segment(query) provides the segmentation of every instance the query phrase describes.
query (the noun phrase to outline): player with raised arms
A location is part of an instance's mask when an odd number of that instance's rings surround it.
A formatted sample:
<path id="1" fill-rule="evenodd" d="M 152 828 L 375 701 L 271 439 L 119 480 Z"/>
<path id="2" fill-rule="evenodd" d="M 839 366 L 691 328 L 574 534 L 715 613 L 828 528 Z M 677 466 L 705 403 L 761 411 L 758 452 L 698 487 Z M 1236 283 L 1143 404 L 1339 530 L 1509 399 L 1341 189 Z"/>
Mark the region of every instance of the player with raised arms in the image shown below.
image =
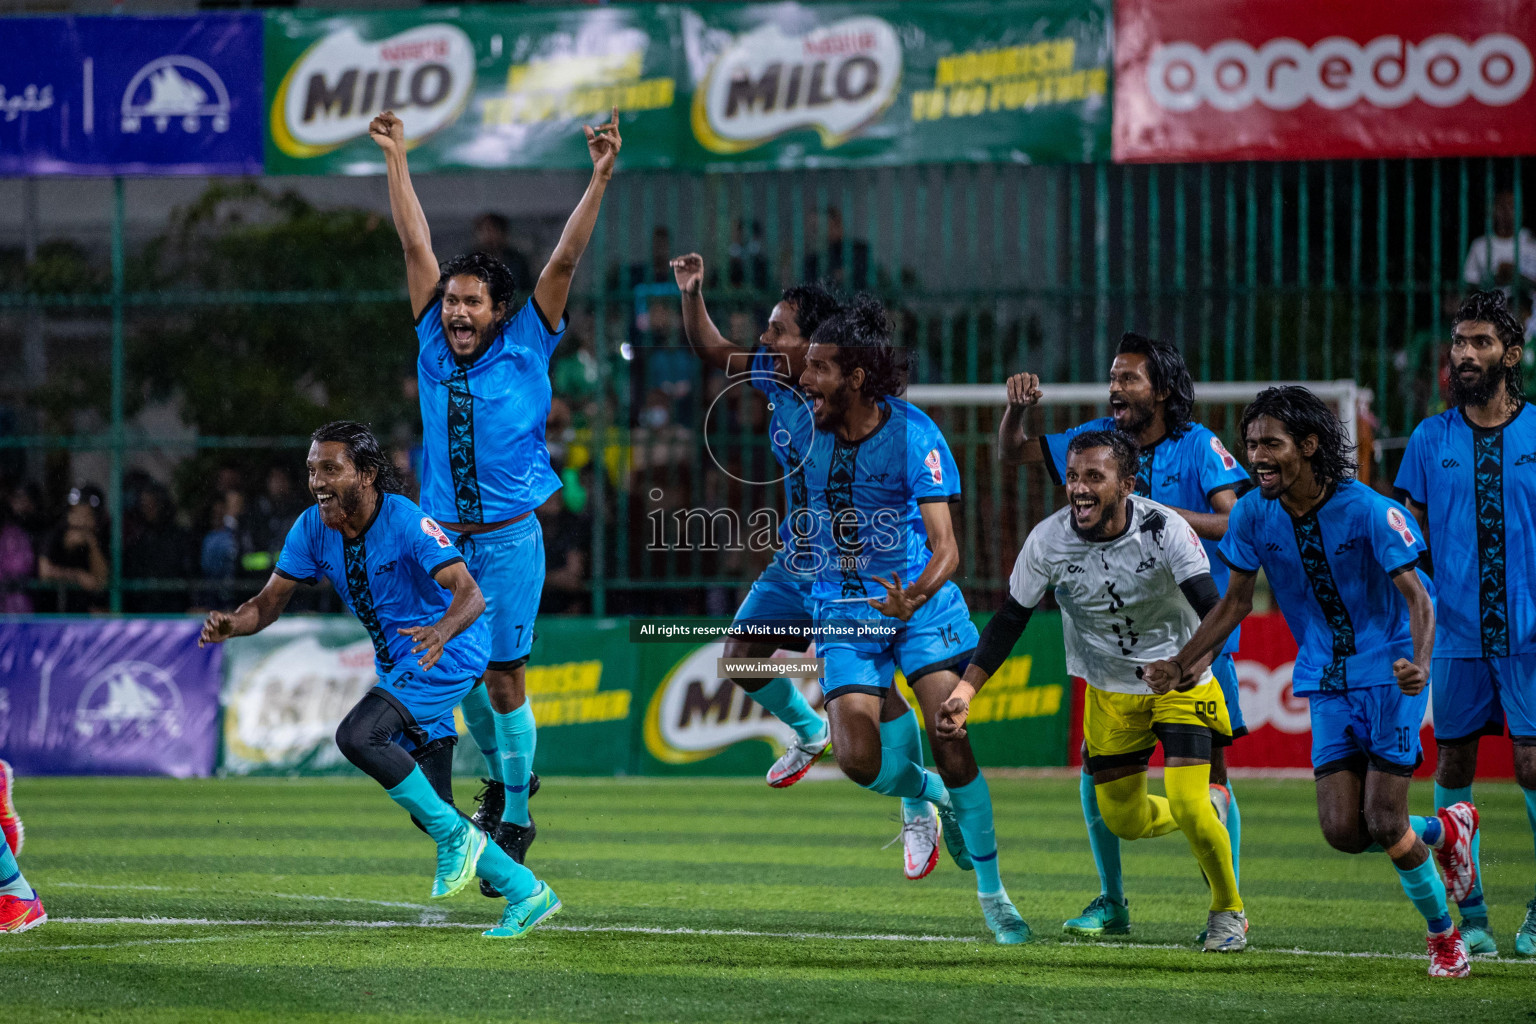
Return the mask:
<path id="1" fill-rule="evenodd" d="M 1031 438 L 1024 432 L 1025 413 L 1043 397 L 1038 376 L 1028 373 L 1015 374 L 1007 380 L 1008 404 L 999 428 L 999 459 L 1008 464 L 1044 464 L 1054 483 L 1064 483 L 1069 442 L 1084 431 L 1120 430 L 1136 443 L 1140 459 L 1133 493 L 1176 509 L 1203 540 L 1218 593 L 1225 592 L 1229 573 L 1214 549 L 1225 531 L 1227 515 L 1239 496 L 1252 486 L 1247 474 L 1212 431 L 1191 419 L 1195 389 L 1181 352 L 1173 345 L 1132 333 L 1124 334 L 1110 369 L 1109 396 L 1111 416 L 1085 422 L 1064 432 Z M 1080 800 L 1102 892 L 1078 916 L 1063 923 L 1065 933 L 1093 937 L 1130 932 L 1130 917 L 1124 889 L 1119 841 L 1099 811 L 1095 787 L 1085 761 L 1080 783 Z M 1245 733 L 1234 660 L 1239 640 L 1236 630 L 1211 667 L 1223 693 L 1232 728 L 1229 736 L 1218 734 L 1211 754 L 1210 798 L 1229 835 L 1234 873 L 1241 879 L 1241 814 L 1226 771 L 1225 745 Z"/>
<path id="2" fill-rule="evenodd" d="M 1438 756 L 1434 803 L 1438 811 L 1471 802 L 1480 736 L 1511 733 L 1515 775 L 1523 793 L 1529 824 L 1536 833 L 1536 412 L 1524 401 L 1522 373 L 1523 329 L 1500 290 L 1469 295 L 1454 317 L 1450 350 L 1452 408 L 1419 424 L 1410 439 L 1395 483 L 1429 539 L 1438 600 L 1431 689 Z M 1462 901 L 1460 930 L 1470 953 L 1496 954 L 1480 878 Z M 1517 955 L 1536 956 L 1536 901 L 1533 897 L 1515 939 Z M 1480 835 L 1471 846 L 1474 862 L 1479 858 Z"/>
<path id="3" fill-rule="evenodd" d="M 971 699 L 1006 660 L 1045 593 L 1053 590 L 1062 610 L 1069 672 L 1089 682 L 1084 711 L 1085 760 L 1105 822 L 1119 840 L 1139 840 L 1181 830 L 1212 889 L 1203 947 L 1206 952 L 1240 952 L 1246 948 L 1247 923 L 1234 869 L 1230 841 L 1207 794 L 1214 740 L 1229 738 L 1231 728 L 1223 694 L 1204 659 L 1169 685 L 1150 686 L 1142 677 L 1142 666 L 1178 651 L 1219 598 L 1199 536 L 1175 509 L 1135 494 L 1140 462 L 1137 446 L 1123 431 L 1079 431 L 1067 444 L 1064 480 L 1069 503 L 1032 529 L 1014 565 L 1004 606 L 988 624 L 957 688 L 939 712 L 939 733 L 962 737 Z M 1147 794 L 1147 765 L 1159 742 L 1164 749 L 1166 798 Z"/>
<path id="4" fill-rule="evenodd" d="M 1292 673 L 1293 693 L 1309 698 L 1313 762 L 1320 824 L 1328 844 L 1348 854 L 1384 850 L 1392 860 L 1406 894 L 1427 921 L 1431 977 L 1463 977 L 1469 973 L 1468 953 L 1447 909 L 1447 894 L 1462 899 L 1476 877 L 1469 850 L 1476 831 L 1468 806 L 1430 818 L 1408 815 L 1408 785 L 1421 756 L 1419 732 L 1425 713 L 1435 626 L 1433 599 L 1418 568 L 1425 548 L 1415 522 L 1403 507 L 1355 480 L 1350 447 L 1338 418 L 1313 393 L 1297 385 L 1265 389 L 1245 410 L 1240 425 L 1258 488 L 1237 501 L 1218 551 L 1232 572 L 1228 591 L 1177 655 L 1148 665 L 1144 674 L 1152 687 L 1175 685 L 1190 667 L 1217 650 L 1251 609 L 1257 573 L 1262 569 L 1300 649 Z M 1428 849 L 1441 849 L 1449 867 L 1443 883 Z"/>
<path id="5" fill-rule="evenodd" d="M 944 822 L 943 838 L 958 866 L 976 871 L 979 902 L 998 943 L 1025 943 L 1031 932 L 1010 901 L 1000 879 L 990 794 L 967 739 L 933 732 L 939 706 L 950 697 L 978 638 L 961 592 L 950 578 L 960 563 L 949 503 L 959 497 L 958 470 L 942 433 L 926 414 L 898 397 L 906 388 L 906 367 L 890 343 L 891 325 L 880 302 L 863 294 L 816 328 L 800 382 L 812 406 L 816 431 L 803 467 L 811 516 L 808 549 L 794 553 L 792 569 L 813 576 L 817 652 L 824 660 L 825 705 L 839 768 L 854 782 L 881 794 L 933 803 Z M 881 712 L 899 667 L 923 708 L 937 772 L 928 771 L 906 746 L 888 746 L 880 728 Z"/>
<path id="6" fill-rule="evenodd" d="M 338 747 L 350 762 L 378 782 L 437 844 L 437 866 L 431 897 L 444 899 L 460 891 L 478 873 L 508 899 L 499 924 L 483 934 L 495 938 L 518 937 L 562 908 L 557 895 L 453 808 L 451 789 L 452 754 L 457 737 L 453 710 L 485 670 L 490 637 L 482 616 L 485 599 L 443 528 L 400 492 L 400 480 L 367 426 L 340 420 L 315 430 L 307 460 L 309 490 L 317 502 L 301 515 L 287 535 L 275 569 L 260 592 L 231 613 L 212 611 L 206 617 L 198 645 L 259 633 L 278 619 L 298 585 L 328 579 L 344 604 L 363 624 L 372 640 L 378 681 L 344 717 L 335 734 Z"/>
<path id="7" fill-rule="evenodd" d="M 565 329 L 567 301 L 575 269 L 590 239 L 621 144 L 616 108 L 609 124 L 584 128 L 593 174 L 528 300 L 515 304 L 511 271 L 499 260 L 481 253 L 461 255 L 440 266 L 432 248 L 429 227 L 409 177 L 403 123 L 390 111 L 375 117 L 368 130 L 385 154 L 391 212 L 404 249 L 408 288 L 419 344 L 417 371 L 424 440 L 421 505 L 455 536 L 484 595 L 491 650 L 483 684 L 470 691 L 463 705 L 465 720 L 491 774 L 474 819 L 520 864 L 537 833 L 527 802 L 538 786 L 532 769 L 536 746 L 535 719 L 527 701 L 525 674 L 545 572 L 544 543 L 536 509 L 561 487 L 545 444 L 545 427 L 552 399 L 548 362 Z M 495 889 L 482 881 L 482 893 L 494 897 Z"/>
<path id="8" fill-rule="evenodd" d="M 813 620 L 811 589 L 814 577 L 791 569 L 795 553 L 806 551 L 809 516 L 802 466 L 814 428 L 810 403 L 799 388 L 811 336 L 821 323 L 841 309 L 836 296 L 816 282 L 785 289 L 772 310 L 757 347 L 749 351 L 726 339 L 710 318 L 703 297 L 704 260 L 696 253 L 671 260 L 681 294 L 684 333 L 693 352 L 710 367 L 746 377 L 770 401 L 769 435 L 772 454 L 784 472 L 785 512 L 778 533 L 780 546 L 739 607 L 725 641 L 725 659 L 767 659 L 778 649 L 806 651 Z M 767 785 L 780 789 L 797 783 L 831 746 L 828 726 L 788 679 L 742 678 L 732 680 L 768 711 L 795 731 L 796 739 L 767 771 Z M 916 880 L 927 876 L 937 864 L 941 825 L 932 804 L 920 799 L 903 799 L 901 836 L 906 878 Z M 921 729 L 915 713 L 894 686 L 882 706 L 880 728 L 883 745 L 903 750 L 914 762 L 923 763 Z"/>

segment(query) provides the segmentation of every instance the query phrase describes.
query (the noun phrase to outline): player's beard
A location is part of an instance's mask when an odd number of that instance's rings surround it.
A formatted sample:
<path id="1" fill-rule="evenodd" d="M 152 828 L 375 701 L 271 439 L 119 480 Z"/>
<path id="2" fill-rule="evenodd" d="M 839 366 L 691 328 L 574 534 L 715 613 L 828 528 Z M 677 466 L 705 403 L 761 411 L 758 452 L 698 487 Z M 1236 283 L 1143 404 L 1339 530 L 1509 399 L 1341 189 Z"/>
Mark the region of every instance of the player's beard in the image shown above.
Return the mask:
<path id="1" fill-rule="evenodd" d="M 851 399 L 852 390 L 849 385 L 845 384 L 833 391 L 821 393 L 822 407 L 815 423 L 816 429 L 828 432 L 836 432 L 845 424 Z"/>
<path id="2" fill-rule="evenodd" d="M 1505 378 L 1500 366 L 1491 370 L 1477 365 L 1478 374 L 1470 381 L 1462 380 L 1460 367 L 1453 368 L 1449 381 L 1449 389 L 1453 406 L 1484 406 L 1493 398 L 1498 389 L 1498 385 Z"/>
<path id="3" fill-rule="evenodd" d="M 1137 402 L 1127 399 L 1125 409 L 1125 417 L 1123 421 L 1116 421 L 1116 428 L 1123 433 L 1135 438 L 1152 422 L 1155 415 L 1155 405 L 1150 402 Z"/>
<path id="4" fill-rule="evenodd" d="M 321 517 L 324 524 L 329 527 L 338 529 L 360 511 L 362 500 L 362 488 L 360 485 L 346 490 L 332 489 L 336 499 L 327 506 L 321 506 Z"/>

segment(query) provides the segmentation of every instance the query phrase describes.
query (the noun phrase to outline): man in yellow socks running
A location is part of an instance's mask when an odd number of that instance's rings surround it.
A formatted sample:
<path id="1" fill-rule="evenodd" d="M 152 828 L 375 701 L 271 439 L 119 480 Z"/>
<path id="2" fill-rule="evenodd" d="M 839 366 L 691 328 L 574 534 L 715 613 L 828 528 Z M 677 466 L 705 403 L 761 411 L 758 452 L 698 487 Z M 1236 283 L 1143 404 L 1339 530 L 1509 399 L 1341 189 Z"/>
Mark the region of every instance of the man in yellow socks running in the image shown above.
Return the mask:
<path id="1" fill-rule="evenodd" d="M 1069 504 L 1035 526 L 1014 565 L 1005 605 L 988 624 L 960 684 L 940 710 L 937 733 L 963 736 L 970 700 L 1009 655 L 1039 600 L 1052 588 L 1062 610 L 1068 671 L 1089 681 L 1084 716 L 1087 761 L 1102 816 L 1112 832 L 1125 841 L 1183 832 L 1212 890 L 1204 951 L 1237 953 L 1246 947 L 1247 923 L 1233 868 L 1231 844 L 1208 796 L 1212 745 L 1230 743 L 1231 727 L 1222 691 L 1209 670 L 1210 657 L 1188 667 L 1181 680 L 1157 693 L 1141 678 L 1143 665 L 1168 657 L 1185 643 L 1219 599 L 1207 557 L 1197 535 L 1174 509 L 1133 494 L 1140 459 L 1134 443 L 1115 431 L 1087 431 L 1073 438 L 1068 448 L 1065 486 Z M 1159 741 L 1164 749 L 1166 798 L 1148 793 L 1146 767 Z"/>

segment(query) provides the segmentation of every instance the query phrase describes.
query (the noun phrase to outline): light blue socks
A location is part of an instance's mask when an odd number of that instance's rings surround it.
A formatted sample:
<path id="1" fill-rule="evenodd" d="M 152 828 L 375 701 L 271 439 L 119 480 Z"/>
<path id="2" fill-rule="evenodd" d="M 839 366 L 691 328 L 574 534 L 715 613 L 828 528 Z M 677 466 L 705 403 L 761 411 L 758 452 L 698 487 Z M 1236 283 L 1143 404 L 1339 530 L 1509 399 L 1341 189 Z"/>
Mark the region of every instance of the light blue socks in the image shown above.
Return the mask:
<path id="1" fill-rule="evenodd" d="M 441 843 L 452 839 L 460 827 L 471 828 L 469 822 L 439 796 L 418 766 L 402 783 L 386 791 L 391 799 L 411 813 L 421 823 L 434 841 Z M 516 902 L 531 894 L 538 887 L 538 880 L 528 869 L 518 864 L 493 842 L 487 842 L 478 864 L 477 874 L 488 881 L 510 900 Z"/>
<path id="2" fill-rule="evenodd" d="M 33 891 L 22 875 L 17 862 L 7 843 L 0 837 L 0 895 L 9 895 L 24 899 L 32 899 Z"/>
<path id="3" fill-rule="evenodd" d="M 758 690 L 749 694 L 752 699 L 782 722 L 792 728 L 803 743 L 809 744 L 818 738 L 826 735 L 826 725 L 795 686 L 787 679 L 777 677 Z"/>
<path id="4" fill-rule="evenodd" d="M 503 821 L 525 826 L 529 824 L 528 790 L 536 746 L 536 726 L 530 702 L 525 699 L 522 705 L 507 714 L 494 713 L 495 727 L 502 764 L 501 780 L 505 786 L 505 803 L 502 815 Z"/>
<path id="5" fill-rule="evenodd" d="M 1528 789 L 1522 788 L 1522 792 L 1527 812 L 1528 822 L 1531 828 L 1533 835 L 1533 839 L 1536 839 L 1536 789 Z"/>
<path id="6" fill-rule="evenodd" d="M 1404 869 L 1394 864 L 1404 890 L 1411 901 L 1425 919 L 1430 933 L 1436 934 L 1451 930 L 1452 924 L 1447 905 L 1446 890 L 1437 870 L 1433 857 L 1427 857 L 1417 868 Z"/>
<path id="7" fill-rule="evenodd" d="M 462 700 L 460 706 L 472 739 L 484 757 L 487 765 L 487 773 L 492 781 L 501 782 L 501 763 L 493 709 L 490 704 L 486 685 L 482 682 L 476 684 Z"/>
<path id="8" fill-rule="evenodd" d="M 1457 902 L 1463 918 L 1487 918 L 1487 910 L 1484 897 L 1480 860 L 1481 829 L 1473 839 L 1472 856 L 1478 872 L 1477 882 L 1464 900 Z M 1472 786 L 1453 788 L 1442 787 L 1437 783 L 1434 787 L 1435 804 L 1437 811 L 1459 802 L 1472 802 Z"/>
<path id="9" fill-rule="evenodd" d="M 1101 893 L 1120 903 L 1125 902 L 1120 854 L 1120 840 L 1105 823 L 1099 810 L 1092 776 L 1083 772 L 1079 777 L 1080 783 L 1080 801 L 1089 837 L 1090 847 L 1101 883 Z"/>
<path id="10" fill-rule="evenodd" d="M 883 756 L 909 760 L 921 766 L 924 762 L 921 730 L 916 712 L 909 708 L 906 714 L 892 721 L 879 723 Z M 902 798 L 903 821 L 915 820 L 930 812 L 924 799 Z"/>
<path id="11" fill-rule="evenodd" d="M 949 790 L 950 796 L 965 844 L 975 869 L 979 894 L 991 894 L 1003 891 L 998 864 L 993 811 L 988 784 L 981 773 L 972 782 Z"/>
<path id="12" fill-rule="evenodd" d="M 420 768 L 416 766 L 402 782 L 386 791 L 390 798 L 409 812 L 418 821 L 433 840 L 439 843 L 445 842 L 453 836 L 465 821 L 434 789 Z"/>
<path id="13" fill-rule="evenodd" d="M 1237 800 L 1229 778 L 1225 785 L 1229 794 L 1228 813 L 1226 825 L 1230 841 L 1234 879 L 1240 885 L 1241 816 Z"/>
<path id="14" fill-rule="evenodd" d="M 934 772 L 926 770 L 916 763 L 894 755 L 886 756 L 883 749 L 881 765 L 877 778 L 865 788 L 884 795 L 923 800 L 934 804 L 942 809 L 950 807 L 950 795 L 943 782 Z"/>

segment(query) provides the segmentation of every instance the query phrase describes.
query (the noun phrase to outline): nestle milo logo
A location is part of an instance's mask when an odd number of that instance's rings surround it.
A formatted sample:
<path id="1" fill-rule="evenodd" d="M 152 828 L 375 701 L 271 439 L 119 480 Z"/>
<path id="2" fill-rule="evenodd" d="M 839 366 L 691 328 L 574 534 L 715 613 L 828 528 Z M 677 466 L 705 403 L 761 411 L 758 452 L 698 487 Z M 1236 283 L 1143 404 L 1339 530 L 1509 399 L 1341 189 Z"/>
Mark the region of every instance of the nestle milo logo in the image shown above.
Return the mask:
<path id="1" fill-rule="evenodd" d="M 705 148 L 718 153 L 742 153 L 795 129 L 814 128 L 827 148 L 840 145 L 878 117 L 897 95 L 902 65 L 902 50 L 894 28 L 881 18 L 860 15 L 798 34 L 789 34 L 773 23 L 739 36 L 716 57 L 694 99 L 692 121 L 696 137 Z"/>
<path id="2" fill-rule="evenodd" d="M 434 23 L 416 27 L 384 40 L 365 41 L 352 26 L 333 32 L 312 45 L 288 70 L 276 91 L 270 113 L 273 142 L 288 156 L 303 158 L 319 156 L 367 133 L 369 121 L 382 110 L 391 109 L 403 116 L 407 144 L 417 142 L 458 118 L 473 88 L 475 60 L 471 39 L 452 24 Z"/>

